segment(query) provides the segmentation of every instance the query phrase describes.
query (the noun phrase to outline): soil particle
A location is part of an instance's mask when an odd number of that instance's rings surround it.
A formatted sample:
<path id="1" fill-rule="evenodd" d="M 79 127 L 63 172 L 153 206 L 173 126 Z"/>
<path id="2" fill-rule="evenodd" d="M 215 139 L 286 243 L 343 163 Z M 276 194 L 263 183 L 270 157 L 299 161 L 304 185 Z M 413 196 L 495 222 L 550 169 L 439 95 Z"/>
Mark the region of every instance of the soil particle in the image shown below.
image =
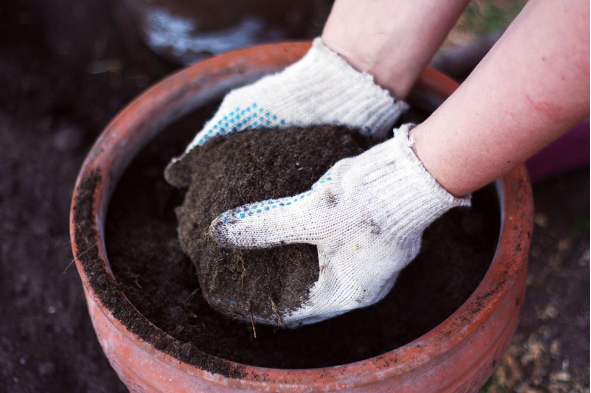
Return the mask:
<path id="1" fill-rule="evenodd" d="M 309 368 L 344 364 L 383 354 L 409 342 L 430 330 L 452 314 L 472 293 L 486 272 L 495 250 L 499 228 L 498 202 L 491 187 L 475 193 L 472 208 L 451 210 L 425 232 L 421 254 L 402 272 L 394 289 L 378 304 L 343 315 L 324 322 L 295 329 L 279 329 L 247 322 L 225 317 L 210 306 L 202 295 L 196 269 L 191 261 L 182 251 L 177 235 L 177 221 L 173 209 L 183 202 L 183 192 L 167 184 L 161 173 L 172 156 L 178 155 L 194 135 L 195 124 L 208 118 L 210 114 L 203 112 L 182 121 L 166 130 L 134 160 L 115 190 L 106 225 L 106 239 L 110 263 L 119 285 L 134 306 L 153 323 L 176 339 L 175 344 L 188 357 L 199 357 L 202 352 L 226 359 L 257 366 L 289 368 Z"/>
<path id="2" fill-rule="evenodd" d="M 172 185 L 189 186 L 183 204 L 175 210 L 179 222 L 178 233 L 182 248 L 195 264 L 202 294 L 211 306 L 228 317 L 248 320 L 252 317 L 276 321 L 280 326 L 281 316 L 300 307 L 307 300 L 309 289 L 318 279 L 319 267 L 316 247 L 308 244 L 297 244 L 260 250 L 235 250 L 220 247 L 209 235 L 208 231 L 211 221 L 224 211 L 249 203 L 292 196 L 308 190 L 331 167 L 341 159 L 357 155 L 366 150 L 373 142 L 356 132 L 337 126 L 314 126 L 306 129 L 292 128 L 281 130 L 252 130 L 215 138 L 210 142 L 193 150 L 166 170 L 166 178 Z M 336 197 L 329 195 L 336 204 Z"/>

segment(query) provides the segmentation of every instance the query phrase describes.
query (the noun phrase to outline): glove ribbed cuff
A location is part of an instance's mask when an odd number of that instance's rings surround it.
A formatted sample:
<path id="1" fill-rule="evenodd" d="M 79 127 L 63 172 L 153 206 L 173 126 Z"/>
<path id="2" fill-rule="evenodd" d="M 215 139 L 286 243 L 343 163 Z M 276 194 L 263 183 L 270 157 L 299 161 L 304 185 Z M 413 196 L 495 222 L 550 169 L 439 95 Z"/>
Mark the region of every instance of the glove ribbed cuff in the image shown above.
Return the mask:
<path id="1" fill-rule="evenodd" d="M 412 149 L 414 141 L 409 136 L 409 132 L 415 125 L 407 123 L 394 131 L 394 138 L 377 146 L 380 150 L 374 155 L 375 159 L 371 164 L 375 171 L 368 180 L 368 187 L 372 187 L 377 202 L 385 211 L 386 217 L 396 217 L 396 221 L 392 222 L 386 218 L 387 225 L 394 236 L 403 242 L 407 239 L 415 240 L 431 223 L 453 207 L 471 206 L 471 194 L 460 198 L 452 195 L 440 185 L 437 181 L 425 168 Z"/>
<path id="2" fill-rule="evenodd" d="M 309 52 L 299 61 L 285 70 L 285 74 L 299 76 L 294 82 L 322 87 L 323 92 L 316 93 L 329 95 L 326 99 L 316 103 L 316 113 L 331 113 L 338 124 L 352 128 L 359 128 L 363 134 L 370 134 L 377 137 L 385 137 L 390 128 L 402 113 L 408 109 L 408 105 L 404 102 L 396 99 L 386 90 L 375 83 L 372 75 L 358 71 L 348 64 L 346 60 L 323 44 L 320 38 L 316 38 Z M 301 81 L 302 77 L 307 77 L 308 81 Z M 294 104 L 302 101 L 295 99 Z"/>

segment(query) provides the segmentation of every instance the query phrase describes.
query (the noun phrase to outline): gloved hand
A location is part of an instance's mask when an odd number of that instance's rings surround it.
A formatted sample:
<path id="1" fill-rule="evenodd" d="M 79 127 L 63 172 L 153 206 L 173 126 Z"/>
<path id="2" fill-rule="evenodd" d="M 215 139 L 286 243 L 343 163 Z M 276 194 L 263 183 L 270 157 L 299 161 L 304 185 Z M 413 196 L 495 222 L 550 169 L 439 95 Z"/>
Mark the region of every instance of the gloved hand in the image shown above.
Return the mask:
<path id="1" fill-rule="evenodd" d="M 469 206 L 471 197 L 457 198 L 448 193 L 425 169 L 412 150 L 412 141 L 409 137 L 410 124 L 395 130 L 395 137 L 357 156 L 339 161 L 308 191 L 292 197 L 255 203 L 225 212 L 213 221 L 210 227 L 210 234 L 221 246 L 235 248 L 261 248 L 294 243 L 308 243 L 318 246 L 319 278 L 311 289 L 307 302 L 289 315 L 282 315 L 283 325 L 289 327 L 313 323 L 336 316 L 350 310 L 371 305 L 383 298 L 392 289 L 399 272 L 418 254 L 424 229 L 445 212 L 455 206 Z M 269 319 L 268 324 L 277 323 Z"/>
<path id="2" fill-rule="evenodd" d="M 185 154 L 196 146 L 202 145 L 215 136 L 256 128 L 273 128 L 302 127 L 327 124 L 340 125 L 379 137 L 385 136 L 400 114 L 408 107 L 406 103 L 396 100 L 385 90 L 374 83 L 371 75 L 361 73 L 352 68 L 344 59 L 329 49 L 317 38 L 308 52 L 302 59 L 278 73 L 263 78 L 253 84 L 231 91 L 224 99 L 215 115 L 196 136 L 186 149 Z M 179 160 L 174 159 L 172 165 Z"/>

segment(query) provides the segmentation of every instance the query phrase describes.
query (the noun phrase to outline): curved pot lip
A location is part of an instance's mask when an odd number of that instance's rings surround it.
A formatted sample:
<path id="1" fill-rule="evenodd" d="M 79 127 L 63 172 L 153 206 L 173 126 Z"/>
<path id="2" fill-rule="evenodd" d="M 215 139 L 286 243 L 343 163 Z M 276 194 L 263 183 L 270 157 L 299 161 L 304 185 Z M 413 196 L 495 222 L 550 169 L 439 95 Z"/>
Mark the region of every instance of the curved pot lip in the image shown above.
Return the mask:
<path id="1" fill-rule="evenodd" d="M 92 193 L 92 224 L 96 231 L 96 242 L 103 269 L 112 277 L 107 257 L 103 229 L 103 222 L 112 190 L 130 160 L 115 156 L 113 151 L 127 148 L 128 156 L 133 156 L 159 129 L 157 125 L 167 111 L 184 112 L 180 103 L 197 94 L 203 102 L 222 92 L 207 92 L 227 86 L 226 81 L 237 76 L 254 78 L 268 72 L 283 68 L 302 57 L 310 46 L 310 42 L 261 45 L 235 51 L 213 57 L 185 68 L 159 82 L 143 93 L 119 113 L 103 132 L 89 153 L 81 169 L 74 190 L 70 214 L 70 237 L 76 264 L 87 296 L 91 296 L 107 319 L 128 338 L 150 355 L 158 356 L 159 360 L 198 376 L 231 385 L 254 386 L 259 383 L 294 386 L 303 381 L 324 388 L 337 387 L 346 382 L 348 387 L 365 385 L 407 372 L 423 365 L 451 349 L 483 325 L 513 285 L 527 258 L 533 223 L 533 203 L 528 175 L 523 165 L 517 166 L 496 183 L 502 212 L 501 230 L 496 251 L 487 273 L 475 291 L 465 303 L 441 324 L 417 339 L 397 349 L 375 357 L 344 365 L 310 369 L 280 369 L 251 366 L 216 358 L 230 369 L 240 371 L 238 377 L 223 375 L 205 366 L 201 368 L 165 354 L 132 332 L 118 320 L 99 298 L 91 286 L 79 252 L 76 235 L 81 223 L 75 221 L 75 208 L 81 192 L 81 186 L 99 171 L 102 175 Z M 434 69 L 426 68 L 414 90 L 426 90 L 442 98 L 451 94 L 459 84 Z M 137 314 L 163 336 L 171 337 L 152 324 L 136 310 Z M 352 373 L 356 374 L 356 382 L 351 386 L 351 380 L 342 377 Z"/>

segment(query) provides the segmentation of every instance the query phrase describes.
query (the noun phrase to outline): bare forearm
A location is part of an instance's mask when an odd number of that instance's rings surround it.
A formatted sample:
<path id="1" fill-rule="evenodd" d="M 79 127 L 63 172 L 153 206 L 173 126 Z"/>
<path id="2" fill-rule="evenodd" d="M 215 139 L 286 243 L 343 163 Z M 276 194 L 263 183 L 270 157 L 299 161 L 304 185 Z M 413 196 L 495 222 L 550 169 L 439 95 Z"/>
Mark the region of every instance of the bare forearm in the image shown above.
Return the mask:
<path id="1" fill-rule="evenodd" d="M 416 1 L 400 0 L 336 0 L 322 35 L 323 42 L 342 56 L 355 68 L 373 75 L 377 83 L 387 89 L 398 99 L 404 99 L 431 58 L 470 0 L 420 0 Z"/>
<path id="2" fill-rule="evenodd" d="M 472 192 L 492 181 L 532 155 L 588 115 L 589 111 L 589 3 L 585 0 L 562 1 L 556 0 L 532 0 L 524 9 L 504 35 L 465 82 L 430 118 L 414 130 L 415 147 L 417 154 L 427 169 L 447 190 L 456 195 L 462 195 Z"/>

